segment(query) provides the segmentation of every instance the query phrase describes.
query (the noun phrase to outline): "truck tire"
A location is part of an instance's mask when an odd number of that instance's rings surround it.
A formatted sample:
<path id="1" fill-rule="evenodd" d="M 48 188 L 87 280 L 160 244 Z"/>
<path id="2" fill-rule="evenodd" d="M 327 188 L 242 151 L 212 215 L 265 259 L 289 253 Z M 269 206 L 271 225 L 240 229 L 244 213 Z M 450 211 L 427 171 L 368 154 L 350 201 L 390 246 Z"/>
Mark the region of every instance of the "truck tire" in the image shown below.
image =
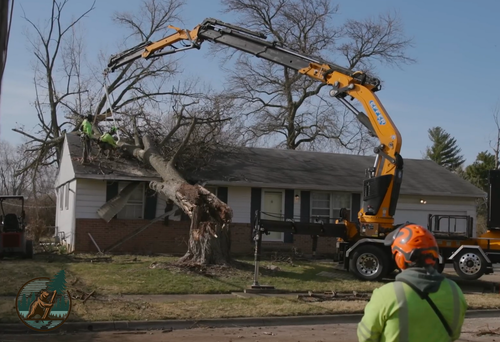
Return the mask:
<path id="1" fill-rule="evenodd" d="M 464 249 L 454 258 L 453 262 L 455 271 L 460 278 L 468 280 L 475 280 L 480 278 L 485 273 L 487 266 L 486 261 L 480 252 L 476 249 Z"/>
<path id="2" fill-rule="evenodd" d="M 380 248 L 374 245 L 368 244 L 362 244 L 353 251 L 349 261 L 349 269 L 355 276 L 357 278 L 361 280 L 374 281 L 378 281 L 385 277 L 390 270 L 390 261 L 388 255 Z"/>

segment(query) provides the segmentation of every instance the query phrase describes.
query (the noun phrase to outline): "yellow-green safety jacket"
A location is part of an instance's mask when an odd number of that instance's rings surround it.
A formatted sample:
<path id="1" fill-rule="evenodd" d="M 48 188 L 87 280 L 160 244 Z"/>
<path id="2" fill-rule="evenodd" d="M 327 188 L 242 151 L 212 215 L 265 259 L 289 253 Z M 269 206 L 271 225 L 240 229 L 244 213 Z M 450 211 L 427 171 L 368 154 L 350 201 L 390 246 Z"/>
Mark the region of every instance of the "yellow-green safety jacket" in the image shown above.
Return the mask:
<path id="1" fill-rule="evenodd" d="M 88 119 L 84 119 L 84 120 L 82 123 L 81 127 L 84 133 L 90 137 L 93 135 L 93 130 L 92 123 L 89 122 Z"/>
<path id="2" fill-rule="evenodd" d="M 116 142 L 113 137 L 108 133 L 106 133 L 101 136 L 100 140 L 109 144 L 115 147 L 117 146 Z"/>
<path id="3" fill-rule="evenodd" d="M 454 341 L 459 339 L 467 308 L 466 300 L 461 290 L 455 282 L 446 278 L 437 272 L 429 275 L 424 269 L 416 268 L 410 268 L 402 272 L 397 276 L 395 282 L 386 284 L 372 292 L 372 296 L 364 311 L 364 316 L 358 325 L 357 332 L 359 342 L 402 342 L 441 341 L 445 342 Z M 428 302 L 408 285 L 399 280 L 407 280 L 418 289 L 427 293 L 446 320 L 453 333 L 451 338 L 441 321 Z"/>

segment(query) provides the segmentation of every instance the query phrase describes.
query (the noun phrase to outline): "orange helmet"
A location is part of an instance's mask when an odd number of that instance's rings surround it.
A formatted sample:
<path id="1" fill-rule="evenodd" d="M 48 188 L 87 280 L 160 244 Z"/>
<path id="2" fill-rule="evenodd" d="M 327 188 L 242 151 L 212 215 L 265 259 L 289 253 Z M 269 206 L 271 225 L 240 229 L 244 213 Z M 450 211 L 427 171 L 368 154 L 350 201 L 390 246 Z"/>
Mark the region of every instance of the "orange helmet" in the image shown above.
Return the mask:
<path id="1" fill-rule="evenodd" d="M 391 246 L 391 251 L 398 267 L 403 270 L 411 266 L 417 266 L 421 267 L 428 266 L 434 266 L 439 258 L 439 251 L 436 239 L 427 229 L 419 225 L 407 223 L 407 224 L 399 228 L 387 235 L 385 244 Z"/>

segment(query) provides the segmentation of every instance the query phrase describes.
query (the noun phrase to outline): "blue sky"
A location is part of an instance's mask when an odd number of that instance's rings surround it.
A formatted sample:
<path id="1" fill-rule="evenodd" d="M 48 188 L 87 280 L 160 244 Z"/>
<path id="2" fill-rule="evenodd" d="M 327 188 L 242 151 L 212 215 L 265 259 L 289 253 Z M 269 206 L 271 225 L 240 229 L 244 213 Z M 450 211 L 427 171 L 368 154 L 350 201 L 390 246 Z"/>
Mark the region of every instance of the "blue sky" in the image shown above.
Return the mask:
<path id="1" fill-rule="evenodd" d="M 396 11 L 402 20 L 406 34 L 414 39 L 414 47 L 408 52 L 418 63 L 400 68 L 377 65 L 377 73 L 384 82 L 384 89 L 377 94 L 402 135 L 403 143 L 401 154 L 407 158 L 421 158 L 429 141 L 427 131 L 431 126 L 441 126 L 456 138 L 467 160 L 466 164 L 473 162 L 478 152 L 491 149 L 489 141 L 496 138 L 496 128 L 493 118 L 493 110 L 500 98 L 500 91 L 496 81 L 500 78 L 500 69 L 496 63 L 500 54 L 498 13 L 500 13 L 500 1 L 491 0 L 471 1 L 460 0 L 420 1 L 380 0 L 358 0 L 354 1 L 339 1 L 340 11 L 337 18 L 340 22 L 348 18 L 361 19 L 390 11 Z M 34 100 L 31 67 L 34 59 L 24 34 L 27 24 L 22 18 L 21 5 L 29 18 L 36 22 L 50 16 L 50 0 L 16 0 L 7 65 L 3 82 L 0 112 L 0 138 L 16 143 L 21 142 L 21 136 L 11 130 L 19 124 L 30 128 L 36 124 L 36 114 L 30 103 Z M 109 18 L 117 10 L 124 11 L 137 9 L 141 1 L 97 0 L 97 8 L 83 21 L 88 56 L 96 55 L 103 49 L 108 56 L 119 51 L 116 46 L 125 33 Z M 208 46 L 204 45 L 201 51 L 193 50 L 183 53 L 182 65 L 187 75 L 197 75 L 207 82 L 221 83 L 224 78 L 216 58 L 207 58 Z M 236 22 L 234 15 L 221 13 L 221 7 L 218 0 L 186 0 L 187 5 L 183 11 L 183 23 L 171 23 L 191 29 L 207 17 L 214 17 L 229 22 Z M 68 5 L 68 12 L 78 14 L 91 4 L 91 0 L 71 0 Z"/>

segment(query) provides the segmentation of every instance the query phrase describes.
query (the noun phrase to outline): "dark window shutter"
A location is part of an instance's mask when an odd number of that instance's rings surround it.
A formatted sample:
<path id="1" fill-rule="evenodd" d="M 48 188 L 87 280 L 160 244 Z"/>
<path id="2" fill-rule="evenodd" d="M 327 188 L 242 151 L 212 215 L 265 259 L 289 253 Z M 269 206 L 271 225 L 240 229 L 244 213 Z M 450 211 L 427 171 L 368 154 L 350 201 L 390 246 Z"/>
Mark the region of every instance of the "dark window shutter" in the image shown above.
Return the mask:
<path id="1" fill-rule="evenodd" d="M 119 191 L 119 185 L 118 181 L 108 181 L 106 185 L 106 202 L 107 202 L 113 198 L 118 195 Z M 116 219 L 117 217 L 117 215 L 116 215 L 112 218 Z"/>
<path id="2" fill-rule="evenodd" d="M 113 198 L 118 195 L 119 190 L 118 183 L 117 181 L 109 181 L 107 182 L 106 193 L 106 202 L 107 202 Z"/>
<path id="3" fill-rule="evenodd" d="M 294 190 L 287 189 L 286 191 L 285 189 L 285 220 L 289 219 L 293 219 L 294 207 Z M 287 243 L 293 243 L 294 239 L 293 238 L 293 234 L 290 232 L 285 232 L 284 235 L 284 242 Z"/>
<path id="4" fill-rule="evenodd" d="M 301 191 L 301 201 L 300 216 L 301 214 L 300 221 L 303 222 L 309 222 L 310 220 L 310 191 Z"/>
<path id="5" fill-rule="evenodd" d="M 361 203 L 360 205 L 361 198 L 361 194 L 357 193 L 352 193 L 351 196 L 351 211 L 350 209 L 351 217 L 351 221 L 354 222 L 358 222 L 358 212 L 360 211 Z"/>
<path id="6" fill-rule="evenodd" d="M 260 188 L 251 188 L 251 194 L 250 213 L 250 217 L 251 227 L 250 231 L 251 241 L 253 241 L 253 229 L 254 229 L 256 210 L 260 211 L 261 209 L 261 203 L 262 189 Z"/>
<path id="7" fill-rule="evenodd" d="M 222 201 L 227 204 L 228 202 L 228 188 L 226 187 L 218 187 L 217 190 L 217 197 Z"/>
<path id="8" fill-rule="evenodd" d="M 145 196 L 144 215 L 144 219 L 152 220 L 156 217 L 157 195 L 157 193 L 153 190 L 148 187 L 147 187 L 145 191 Z"/>

